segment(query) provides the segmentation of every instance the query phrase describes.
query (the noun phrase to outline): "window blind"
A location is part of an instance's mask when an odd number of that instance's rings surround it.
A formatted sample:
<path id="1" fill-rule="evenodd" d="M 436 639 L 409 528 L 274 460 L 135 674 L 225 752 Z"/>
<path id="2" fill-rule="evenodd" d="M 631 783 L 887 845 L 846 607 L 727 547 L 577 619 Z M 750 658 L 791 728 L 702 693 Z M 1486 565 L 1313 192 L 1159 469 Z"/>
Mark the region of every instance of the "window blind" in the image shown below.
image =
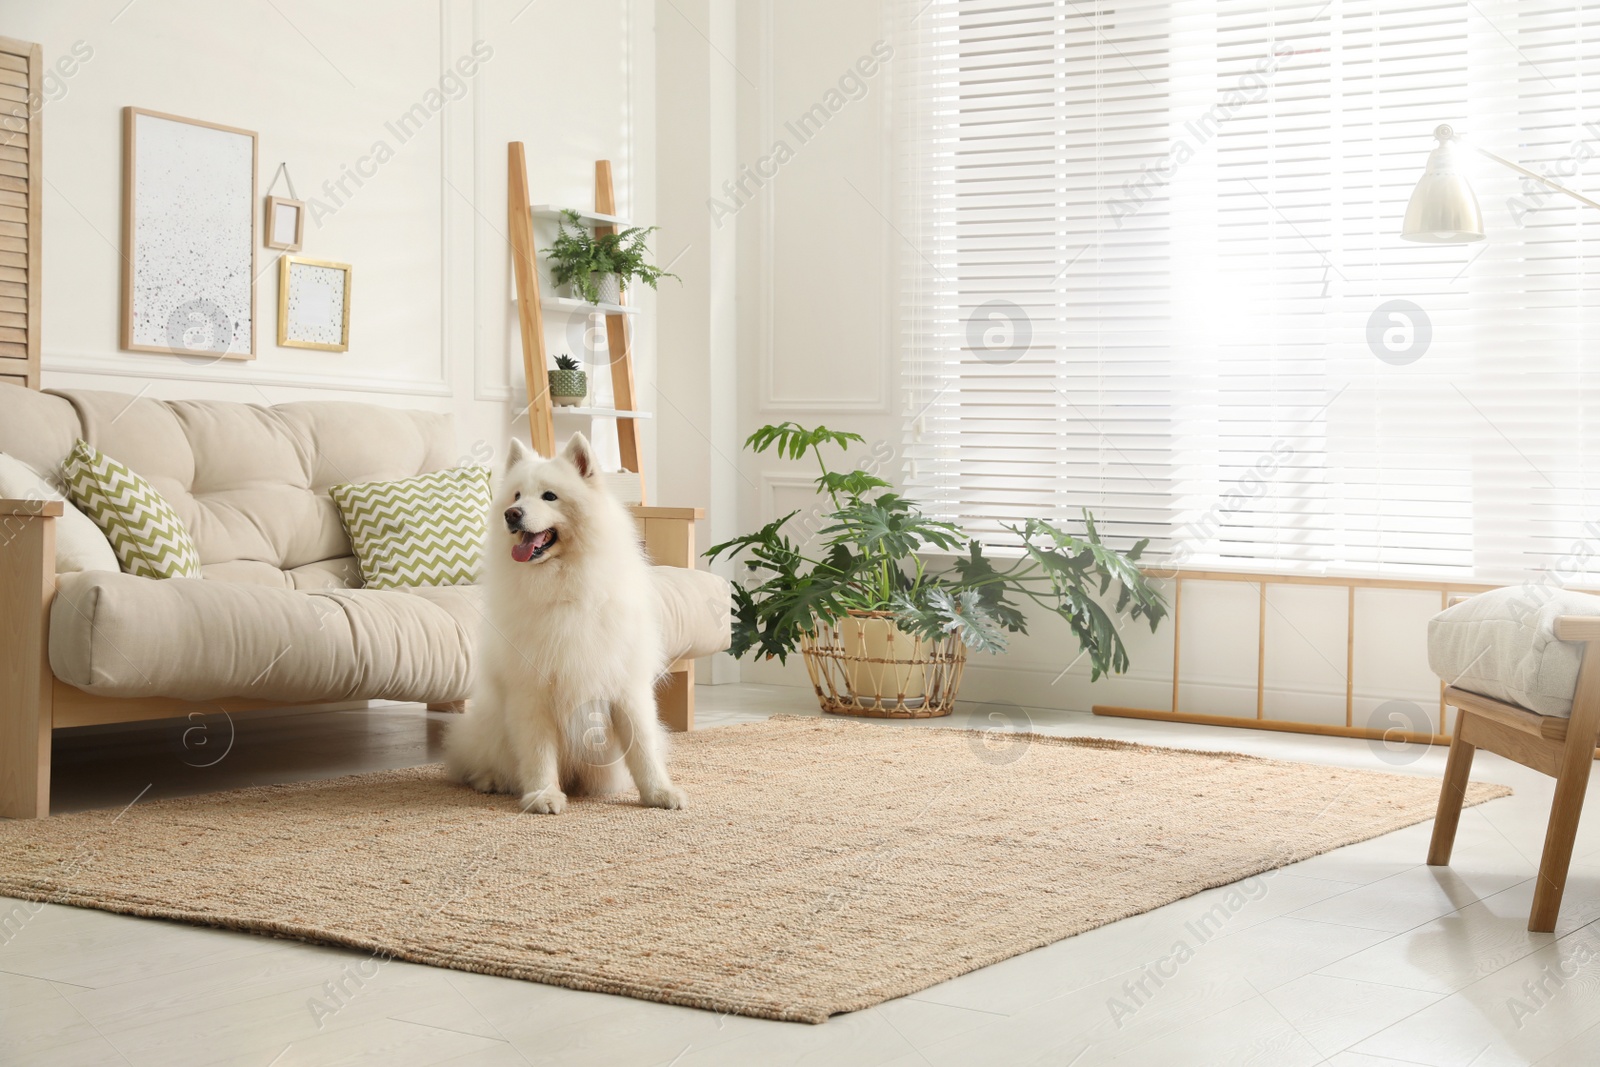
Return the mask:
<path id="1" fill-rule="evenodd" d="M 1527 0 L 1237 0 L 1222 4 L 1144 0 L 912 0 L 899 72 L 901 286 L 908 486 L 936 512 L 998 542 L 1005 524 L 1036 516 L 1072 521 L 1086 507 L 1119 542 L 1149 536 L 1153 550 L 1188 566 L 1513 580 L 1544 572 L 1572 578 L 1600 566 L 1600 350 L 1592 350 L 1600 298 L 1582 255 L 1600 234 L 1600 213 L 1468 153 L 1489 239 L 1470 245 L 1417 245 L 1398 237 L 1406 203 L 1443 122 L 1476 144 L 1581 190 L 1600 186 L 1600 4 Z"/>

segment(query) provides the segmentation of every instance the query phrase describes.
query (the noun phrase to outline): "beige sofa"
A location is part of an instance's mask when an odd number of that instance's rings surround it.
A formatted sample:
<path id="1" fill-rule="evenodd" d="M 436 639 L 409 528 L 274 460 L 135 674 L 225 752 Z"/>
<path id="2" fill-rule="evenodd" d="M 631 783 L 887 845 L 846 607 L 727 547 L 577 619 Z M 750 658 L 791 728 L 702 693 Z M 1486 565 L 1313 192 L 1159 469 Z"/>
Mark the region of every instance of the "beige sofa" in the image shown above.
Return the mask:
<path id="1" fill-rule="evenodd" d="M 328 488 L 338 483 L 396 479 L 453 466 L 459 457 L 449 416 L 350 403 L 306 402 L 269 407 L 217 401 L 166 401 L 98 391 L 40 392 L 0 385 L 0 450 L 44 473 L 55 471 L 79 437 L 142 474 L 182 517 L 199 549 L 204 579 L 154 580 L 106 570 L 56 574 L 53 525 L 60 501 L 8 500 L 0 518 L 0 615 L 6 635 L 0 654 L 0 815 L 13 818 L 48 814 L 50 731 L 61 727 L 294 705 L 392 699 L 457 710 L 472 686 L 474 642 L 481 622 L 479 590 L 471 586 L 366 590 Z M 692 726 L 692 658 L 728 647 L 727 586 L 717 577 L 693 570 L 693 509 L 635 509 L 659 564 L 656 573 L 676 664 L 662 697 L 663 719 L 681 730 Z"/>

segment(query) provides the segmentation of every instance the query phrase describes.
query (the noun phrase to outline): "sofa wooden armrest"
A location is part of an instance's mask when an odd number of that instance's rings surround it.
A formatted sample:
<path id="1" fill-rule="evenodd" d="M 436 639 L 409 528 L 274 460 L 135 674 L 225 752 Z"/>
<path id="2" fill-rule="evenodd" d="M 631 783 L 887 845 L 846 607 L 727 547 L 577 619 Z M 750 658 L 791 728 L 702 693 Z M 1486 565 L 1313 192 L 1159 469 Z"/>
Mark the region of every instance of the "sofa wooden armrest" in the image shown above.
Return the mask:
<path id="1" fill-rule="evenodd" d="M 29 516 L 60 517 L 63 513 L 63 504 L 60 500 L 0 498 L 0 515 L 11 516 Z"/>
<path id="2" fill-rule="evenodd" d="M 1600 641 L 1600 616 L 1565 615 L 1557 618 L 1554 623 L 1554 631 L 1557 638 L 1563 641 L 1582 642 Z"/>
<path id="3" fill-rule="evenodd" d="M 0 817 L 37 818 L 48 813 L 49 798 L 53 679 L 48 658 L 49 607 L 55 592 L 55 518 L 63 513 L 61 501 L 0 499 Z"/>

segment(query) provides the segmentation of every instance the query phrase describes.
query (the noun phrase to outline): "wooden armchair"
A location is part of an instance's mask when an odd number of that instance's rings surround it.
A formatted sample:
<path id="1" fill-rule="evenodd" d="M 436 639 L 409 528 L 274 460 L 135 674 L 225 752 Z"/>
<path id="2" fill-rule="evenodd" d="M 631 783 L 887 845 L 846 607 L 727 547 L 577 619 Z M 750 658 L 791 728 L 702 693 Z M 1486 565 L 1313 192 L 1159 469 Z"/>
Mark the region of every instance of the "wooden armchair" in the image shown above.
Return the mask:
<path id="1" fill-rule="evenodd" d="M 1559 640 L 1585 643 L 1570 719 L 1548 716 L 1452 687 L 1445 688 L 1444 701 L 1458 710 L 1427 863 L 1438 867 L 1449 864 L 1474 754 L 1480 747 L 1555 778 L 1556 784 L 1528 927 L 1531 932 L 1554 931 L 1600 732 L 1600 616 L 1562 616 L 1555 621 L 1555 635 Z"/>

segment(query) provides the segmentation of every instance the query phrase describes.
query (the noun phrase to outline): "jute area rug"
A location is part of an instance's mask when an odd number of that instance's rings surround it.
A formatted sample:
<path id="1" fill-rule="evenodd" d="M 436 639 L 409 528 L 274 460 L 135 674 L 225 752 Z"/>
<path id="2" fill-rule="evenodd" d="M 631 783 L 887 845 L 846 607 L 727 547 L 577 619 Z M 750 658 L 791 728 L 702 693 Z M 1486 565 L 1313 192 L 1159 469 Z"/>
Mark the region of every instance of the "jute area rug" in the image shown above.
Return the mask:
<path id="1" fill-rule="evenodd" d="M 684 812 L 641 809 L 630 796 L 572 802 L 563 816 L 521 815 L 513 798 L 483 796 L 449 782 L 437 766 L 154 802 L 0 826 L 0 894 L 349 946 L 404 960 L 760 1017 L 815 1022 L 918 990 L 1028 950 L 1195 893 L 1427 819 L 1434 813 L 1438 780 L 1086 739 L 887 726 L 783 716 L 766 722 L 709 729 L 674 738 L 671 766 L 692 807 Z M 1468 804 L 1508 794 L 1504 787 L 1474 783 Z"/>

